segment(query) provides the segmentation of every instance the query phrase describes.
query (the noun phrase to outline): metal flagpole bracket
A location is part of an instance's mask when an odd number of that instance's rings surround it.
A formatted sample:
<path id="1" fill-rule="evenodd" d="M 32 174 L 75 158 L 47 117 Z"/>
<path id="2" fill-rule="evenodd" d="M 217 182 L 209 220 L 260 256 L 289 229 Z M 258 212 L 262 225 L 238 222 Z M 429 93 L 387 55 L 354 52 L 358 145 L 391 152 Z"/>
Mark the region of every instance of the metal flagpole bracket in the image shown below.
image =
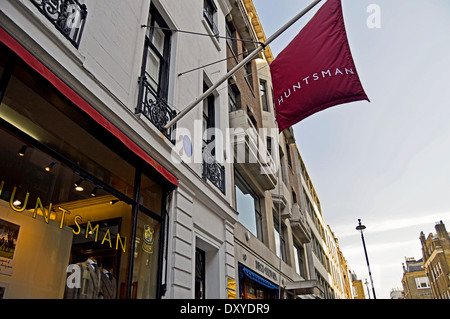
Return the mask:
<path id="1" fill-rule="evenodd" d="M 272 42 L 313 8 L 323 0 L 315 0 L 303 10 L 272 35 L 272 36 L 263 43 L 243 60 L 225 75 L 206 91 L 179 113 L 179 114 L 163 127 L 162 131 L 164 132 L 176 123 L 182 118 L 190 111 L 216 90 L 219 86 L 227 80 L 245 65 L 255 58 L 262 51 Z"/>

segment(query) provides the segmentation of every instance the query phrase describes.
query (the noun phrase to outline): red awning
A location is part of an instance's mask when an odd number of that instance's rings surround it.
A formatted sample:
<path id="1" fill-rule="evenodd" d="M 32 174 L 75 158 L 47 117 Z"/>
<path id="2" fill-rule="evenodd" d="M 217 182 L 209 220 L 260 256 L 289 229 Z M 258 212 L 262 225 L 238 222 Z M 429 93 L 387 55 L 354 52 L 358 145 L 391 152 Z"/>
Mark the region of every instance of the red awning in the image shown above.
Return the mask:
<path id="1" fill-rule="evenodd" d="M 0 41 L 8 47 L 33 69 L 40 74 L 73 103 L 86 113 L 99 124 L 121 141 L 130 150 L 141 158 L 155 169 L 173 185 L 178 187 L 178 179 L 150 156 L 140 147 L 96 110 L 43 64 L 19 43 L 7 33 L 4 29 L 0 27 Z"/>

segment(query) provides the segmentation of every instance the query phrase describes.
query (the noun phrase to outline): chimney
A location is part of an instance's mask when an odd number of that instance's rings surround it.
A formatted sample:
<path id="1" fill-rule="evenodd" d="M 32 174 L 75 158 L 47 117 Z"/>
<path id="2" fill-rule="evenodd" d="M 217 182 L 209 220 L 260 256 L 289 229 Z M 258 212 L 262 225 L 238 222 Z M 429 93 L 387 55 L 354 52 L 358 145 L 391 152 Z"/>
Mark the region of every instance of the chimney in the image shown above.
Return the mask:
<path id="1" fill-rule="evenodd" d="M 449 240 L 449 236 L 445 226 L 442 220 L 438 223 L 436 223 L 435 227 L 437 234 L 438 238 L 442 241 L 447 240 Z"/>

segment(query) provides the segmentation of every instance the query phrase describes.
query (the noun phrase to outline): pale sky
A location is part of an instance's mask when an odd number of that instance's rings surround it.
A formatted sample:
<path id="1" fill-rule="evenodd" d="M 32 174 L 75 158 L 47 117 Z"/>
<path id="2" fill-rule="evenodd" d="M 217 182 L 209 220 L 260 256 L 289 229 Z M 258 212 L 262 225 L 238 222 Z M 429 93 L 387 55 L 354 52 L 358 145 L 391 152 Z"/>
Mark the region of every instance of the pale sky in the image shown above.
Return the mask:
<path id="1" fill-rule="evenodd" d="M 322 111 L 294 125 L 294 131 L 301 154 L 321 202 L 323 217 L 338 238 L 341 249 L 350 267 L 362 281 L 369 278 L 360 235 L 355 229 L 359 217 L 367 228 L 364 234 L 377 297 L 386 299 L 393 288 L 401 288 L 402 264 L 406 257 L 422 258 L 419 237 L 421 230 L 427 235 L 435 232 L 434 224 L 442 219 L 450 232 L 450 7 L 450 0 L 342 0 L 343 12 L 350 46 L 359 76 L 371 103 L 364 101 L 341 105 Z M 265 32 L 268 37 L 314 0 L 253 0 Z M 315 9 L 270 45 L 275 57 L 295 36 L 325 1 L 323 0 Z M 381 10 L 380 28 L 369 28 L 366 21 L 373 12 L 366 12 L 370 4 L 376 4 Z"/>

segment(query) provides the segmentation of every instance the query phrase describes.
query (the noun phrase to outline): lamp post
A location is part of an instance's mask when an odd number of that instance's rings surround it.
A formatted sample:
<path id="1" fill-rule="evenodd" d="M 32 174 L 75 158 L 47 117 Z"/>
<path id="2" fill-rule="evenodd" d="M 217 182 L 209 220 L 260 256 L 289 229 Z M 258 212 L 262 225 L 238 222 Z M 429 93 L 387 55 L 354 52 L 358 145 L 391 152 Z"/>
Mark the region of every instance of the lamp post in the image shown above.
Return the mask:
<path id="1" fill-rule="evenodd" d="M 356 230 L 360 231 L 364 250 L 367 264 L 369 273 L 369 275 L 372 287 L 373 294 L 373 298 L 376 299 L 376 296 L 372 278 L 369 262 L 369 261 L 366 249 L 363 233 L 364 229 L 366 229 L 366 226 L 361 224 L 361 219 L 358 219 L 359 224 L 358 225 L 356 228 Z"/>
<path id="2" fill-rule="evenodd" d="M 365 278 L 365 282 L 364 283 L 366 286 L 368 297 L 368 299 L 372 299 L 370 297 L 370 293 L 368 285 L 369 285 L 368 280 L 367 282 L 367 278 Z"/>

